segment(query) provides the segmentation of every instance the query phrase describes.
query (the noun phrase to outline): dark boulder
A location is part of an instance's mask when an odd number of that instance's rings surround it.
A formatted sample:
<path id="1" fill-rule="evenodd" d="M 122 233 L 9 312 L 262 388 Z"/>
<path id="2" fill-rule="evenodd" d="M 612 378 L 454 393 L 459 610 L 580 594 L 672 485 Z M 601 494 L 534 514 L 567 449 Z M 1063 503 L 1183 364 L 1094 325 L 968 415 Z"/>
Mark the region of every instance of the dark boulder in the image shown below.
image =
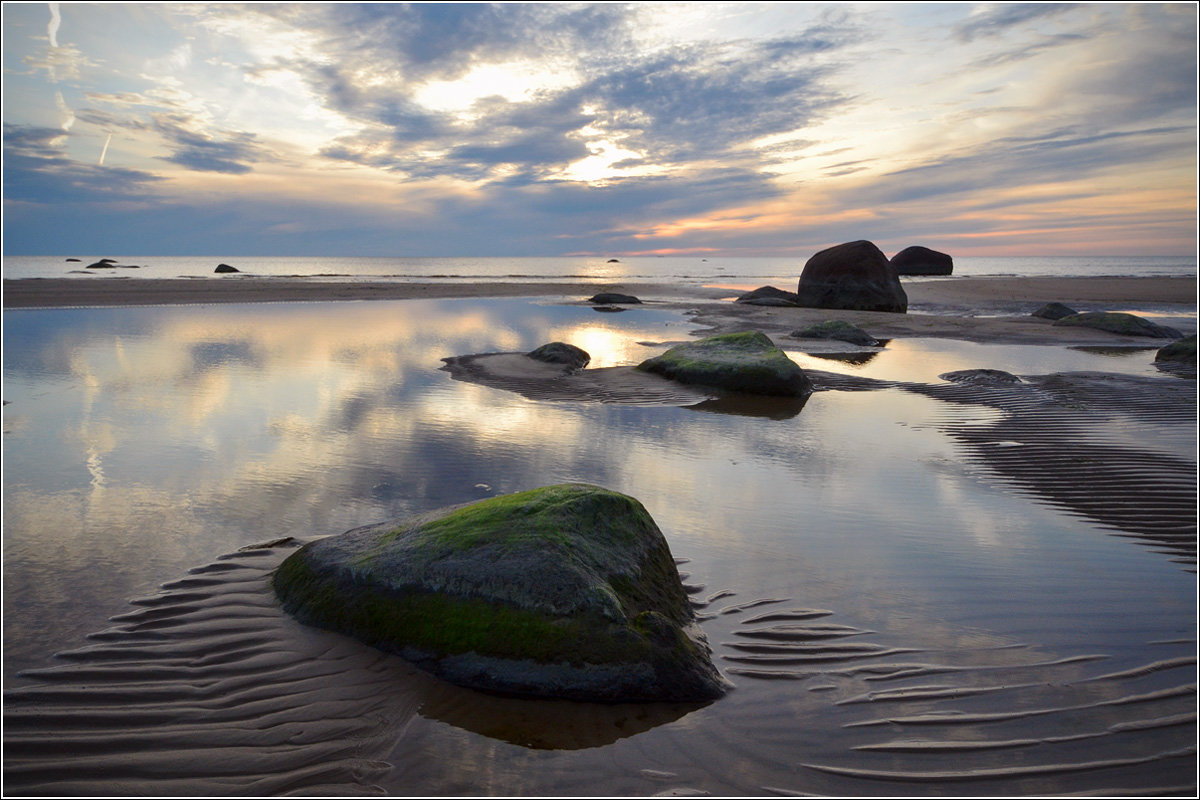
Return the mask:
<path id="1" fill-rule="evenodd" d="M 951 275 L 953 268 L 953 260 L 950 255 L 921 246 L 909 246 L 893 256 L 890 262 L 895 269 L 898 275 L 913 276 L 942 275 Z"/>
<path id="2" fill-rule="evenodd" d="M 751 331 L 719 335 L 673 347 L 661 355 L 642 362 L 637 368 L 685 383 L 754 394 L 801 397 L 812 393 L 813 387 L 804 371 L 763 333 Z"/>
<path id="3" fill-rule="evenodd" d="M 1075 310 L 1059 302 L 1051 302 L 1032 312 L 1032 316 L 1056 321 L 1079 313 Z"/>
<path id="4" fill-rule="evenodd" d="M 808 260 L 798 282 L 798 304 L 805 307 L 850 309 L 904 313 L 907 309 L 907 298 L 894 269 L 884 254 L 870 241 L 854 241 L 820 251 Z"/>
<path id="5" fill-rule="evenodd" d="M 750 305 L 796 307 L 798 298 L 796 293 L 779 289 L 773 286 L 764 286 L 736 297 L 735 302 Z"/>
<path id="6" fill-rule="evenodd" d="M 1194 334 L 1162 347 L 1156 353 L 1155 362 L 1176 362 L 1189 363 L 1193 365 L 1197 364 L 1197 335 Z"/>
<path id="7" fill-rule="evenodd" d="M 214 273 L 239 273 L 240 270 L 230 265 L 222 263 L 215 268 Z"/>
<path id="8" fill-rule="evenodd" d="M 1087 327 L 1127 336 L 1140 336 L 1158 338 L 1180 339 L 1184 335 L 1176 329 L 1156 324 L 1136 315 L 1122 312 L 1083 312 L 1057 320 L 1053 325 Z"/>
<path id="9" fill-rule="evenodd" d="M 620 263 L 618 259 L 614 258 L 610 258 L 606 263 Z"/>
<path id="10" fill-rule="evenodd" d="M 593 701 L 699 701 L 718 698 L 729 686 L 713 665 L 665 539 L 644 507 L 636 499 L 594 486 L 565 483 L 358 529 L 308 544 L 282 562 L 272 582 L 285 608 L 304 622 L 339 631 L 406 658 L 453 683 L 490 691 Z"/>
<path id="11" fill-rule="evenodd" d="M 992 369 L 970 369 L 950 372 L 939 375 L 940 379 L 950 382 L 980 386 L 991 387 L 1007 386 L 1022 383 L 1021 379 L 1017 376 L 1004 371 Z"/>
<path id="12" fill-rule="evenodd" d="M 862 329 L 851 323 L 839 320 L 829 320 L 791 332 L 790 336 L 794 338 L 810 338 L 845 341 L 852 344 L 864 346 L 879 346 L 880 342 Z"/>
<path id="13" fill-rule="evenodd" d="M 113 259 L 104 258 L 88 265 L 84 268 L 89 269 L 111 269 L 116 268 L 117 262 Z"/>
<path id="14" fill-rule="evenodd" d="M 81 259 L 71 257 L 73 258 L 68 258 L 64 260 L 67 262 L 81 262 Z"/>
<path id="15" fill-rule="evenodd" d="M 641 301 L 635 296 L 611 292 L 609 293 L 600 293 L 589 298 L 588 302 L 603 305 L 628 304 L 641 304 Z"/>
<path id="16" fill-rule="evenodd" d="M 547 363 L 560 364 L 572 370 L 583 369 L 590 361 L 590 354 L 578 347 L 562 342 L 553 342 L 541 346 L 526 354 L 530 358 Z"/>

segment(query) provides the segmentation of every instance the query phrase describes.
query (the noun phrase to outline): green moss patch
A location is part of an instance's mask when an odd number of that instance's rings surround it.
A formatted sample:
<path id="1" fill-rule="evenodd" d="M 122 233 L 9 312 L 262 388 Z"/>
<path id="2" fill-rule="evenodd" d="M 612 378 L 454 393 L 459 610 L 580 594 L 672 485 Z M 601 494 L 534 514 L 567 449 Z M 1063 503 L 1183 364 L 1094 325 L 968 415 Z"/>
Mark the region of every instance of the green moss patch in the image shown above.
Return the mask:
<path id="1" fill-rule="evenodd" d="M 785 396 L 804 396 L 812 392 L 812 384 L 800 368 L 762 332 L 748 331 L 720 335 L 677 346 L 656 357 L 643 362 L 636 368 L 686 383 L 702 385 L 746 393 Z"/>

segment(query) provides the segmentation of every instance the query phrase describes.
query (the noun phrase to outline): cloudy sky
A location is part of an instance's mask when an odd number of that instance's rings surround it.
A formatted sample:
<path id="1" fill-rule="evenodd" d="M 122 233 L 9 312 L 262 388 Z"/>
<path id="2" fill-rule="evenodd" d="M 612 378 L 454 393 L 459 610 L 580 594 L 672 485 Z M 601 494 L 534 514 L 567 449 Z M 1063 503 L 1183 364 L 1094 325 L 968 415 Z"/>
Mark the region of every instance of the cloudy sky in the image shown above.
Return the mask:
<path id="1" fill-rule="evenodd" d="M 867 237 L 889 252 L 916 242 L 961 255 L 1188 254 L 1196 249 L 1197 11 L 1195 4 L 909 4 L 704 2 L 607 4 L 141 4 L 4 3 L 4 253 L 11 254 L 117 253 L 131 255 L 350 255 L 417 256 L 616 254 L 808 255 L 823 246 Z"/>

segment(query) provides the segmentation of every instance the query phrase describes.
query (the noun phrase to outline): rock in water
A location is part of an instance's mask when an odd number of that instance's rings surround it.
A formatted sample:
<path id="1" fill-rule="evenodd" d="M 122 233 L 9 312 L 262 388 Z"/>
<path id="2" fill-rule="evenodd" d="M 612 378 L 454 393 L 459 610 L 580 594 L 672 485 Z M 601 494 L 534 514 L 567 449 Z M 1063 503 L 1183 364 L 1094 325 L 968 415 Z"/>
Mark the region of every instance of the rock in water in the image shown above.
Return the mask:
<path id="1" fill-rule="evenodd" d="M 804 397 L 813 391 L 812 384 L 801 368 L 794 362 L 763 333 L 753 331 L 720 335 L 673 347 L 661 355 L 642 362 L 637 369 L 654 373 L 682 382 L 754 394 Z"/>
<path id="2" fill-rule="evenodd" d="M 1194 334 L 1160 348 L 1156 353 L 1155 362 L 1181 362 L 1195 365 L 1197 361 L 1197 336 Z"/>
<path id="3" fill-rule="evenodd" d="M 953 268 L 953 260 L 950 255 L 921 246 L 910 246 L 893 256 L 890 263 L 895 269 L 898 275 L 918 276 L 937 275 L 951 275 Z"/>
<path id="4" fill-rule="evenodd" d="M 805 307 L 849 309 L 905 313 L 907 309 L 907 298 L 894 268 L 883 253 L 870 241 L 857 241 L 839 245 L 819 252 L 810 258 L 804 268 L 798 282 L 798 305 Z"/>
<path id="5" fill-rule="evenodd" d="M 628 304 L 641 304 L 640 299 L 635 296 L 619 293 L 600 293 L 589 298 L 588 302 L 603 305 Z"/>
<path id="6" fill-rule="evenodd" d="M 1054 324 L 1060 326 L 1077 326 L 1094 328 L 1121 335 L 1176 339 L 1182 338 L 1182 333 L 1173 328 L 1156 324 L 1136 315 L 1122 312 L 1083 312 L 1059 319 Z"/>
<path id="7" fill-rule="evenodd" d="M 548 363 L 561 364 L 570 369 L 574 370 L 583 369 L 590 361 L 590 354 L 579 347 L 562 342 L 552 342 L 541 346 L 526 354 L 529 358 Z"/>
<path id="8" fill-rule="evenodd" d="M 791 332 L 790 336 L 794 338 L 812 338 L 843 341 L 860 346 L 879 346 L 880 342 L 861 328 L 848 322 L 840 320 L 828 320 Z"/>
<path id="9" fill-rule="evenodd" d="M 1051 302 L 1032 312 L 1032 316 L 1055 321 L 1080 313 L 1064 304 L 1057 302 Z"/>
<path id="10" fill-rule="evenodd" d="M 214 273 L 236 273 L 240 272 L 240 270 L 230 265 L 222 263 L 215 268 Z"/>
<path id="11" fill-rule="evenodd" d="M 303 622 L 343 632 L 404 657 L 453 683 L 484 690 L 592 701 L 700 701 L 718 698 L 729 687 L 712 663 L 709 648 L 696 622 L 665 539 L 642 504 L 627 496 L 585 484 L 565 484 L 537 489 L 355 530 L 307 544 L 283 562 L 272 579 L 284 607 Z"/>

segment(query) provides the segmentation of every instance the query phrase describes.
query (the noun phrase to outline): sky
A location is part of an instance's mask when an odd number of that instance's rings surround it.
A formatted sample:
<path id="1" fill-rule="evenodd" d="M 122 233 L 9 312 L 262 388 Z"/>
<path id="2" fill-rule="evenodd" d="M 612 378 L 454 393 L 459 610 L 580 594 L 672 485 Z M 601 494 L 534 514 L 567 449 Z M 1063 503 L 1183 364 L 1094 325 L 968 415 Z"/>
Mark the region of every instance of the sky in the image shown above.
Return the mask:
<path id="1" fill-rule="evenodd" d="M 3 4 L 3 254 L 427 256 L 687 255 L 804 256 L 844 240 L 871 239 L 888 253 L 916 243 L 957 255 L 1194 255 L 1197 229 L 1197 6 L 1192 3 L 527 3 L 467 4 L 7 3 Z"/>

